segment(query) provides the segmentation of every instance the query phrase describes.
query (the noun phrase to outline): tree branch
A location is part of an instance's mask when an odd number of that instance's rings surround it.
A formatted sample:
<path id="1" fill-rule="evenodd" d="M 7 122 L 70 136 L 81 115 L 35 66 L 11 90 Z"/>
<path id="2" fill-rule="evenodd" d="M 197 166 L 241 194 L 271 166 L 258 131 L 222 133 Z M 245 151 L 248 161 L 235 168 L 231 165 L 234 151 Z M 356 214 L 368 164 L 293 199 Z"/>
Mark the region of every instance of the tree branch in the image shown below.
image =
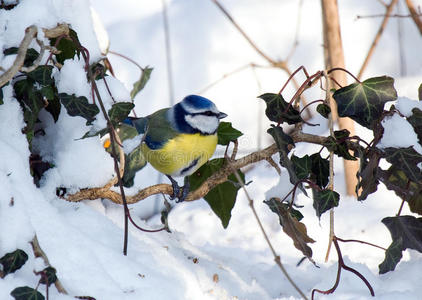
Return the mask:
<path id="1" fill-rule="evenodd" d="M 386 13 L 382 22 L 372 43 L 370 48 L 357 76 L 358 79 L 361 79 L 362 76 L 376 47 L 383 32 L 385 28 L 393 9 L 396 4 L 397 4 L 398 0 L 392 0 L 390 4 L 386 7 Z"/>
<path id="2" fill-rule="evenodd" d="M 420 13 L 419 15 L 415 8 L 413 3 L 412 0 L 406 0 L 406 3 L 410 13 L 410 15 L 412 18 L 420 33 L 422 34 L 422 22 L 420 18 Z"/>
<path id="3" fill-rule="evenodd" d="M 264 160 L 268 161 L 272 156 L 278 152 L 276 144 L 273 144 L 268 147 L 245 156 L 231 162 L 230 166 L 226 164 L 218 171 L 211 176 L 197 189 L 189 193 L 184 201 L 194 201 L 203 197 L 212 189 L 216 186 L 226 181 L 229 175 L 233 173 L 232 169 L 240 169 L 251 164 Z M 83 200 L 93 200 L 101 198 L 108 199 L 113 202 L 119 204 L 123 204 L 122 199 L 120 194 L 109 189 L 117 182 L 115 178 L 103 187 L 97 188 L 82 189 L 78 193 L 66 195 L 65 200 L 72 202 L 79 202 Z M 144 188 L 132 196 L 126 196 L 127 204 L 133 204 L 143 200 L 150 196 L 157 194 L 163 194 L 172 195 L 173 191 L 172 186 L 168 184 L 158 184 Z M 298 131 L 294 131 L 291 135 L 295 143 L 304 142 L 322 145 L 328 137 L 309 134 Z M 357 142 L 347 141 L 348 147 L 353 150 L 363 149 Z"/>

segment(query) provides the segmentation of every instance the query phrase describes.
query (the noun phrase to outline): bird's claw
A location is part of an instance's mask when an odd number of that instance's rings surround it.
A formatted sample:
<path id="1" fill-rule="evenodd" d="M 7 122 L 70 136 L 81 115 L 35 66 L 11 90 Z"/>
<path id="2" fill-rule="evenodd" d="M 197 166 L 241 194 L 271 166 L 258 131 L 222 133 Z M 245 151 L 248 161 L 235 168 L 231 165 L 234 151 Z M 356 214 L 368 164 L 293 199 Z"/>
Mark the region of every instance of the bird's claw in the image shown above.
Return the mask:
<path id="1" fill-rule="evenodd" d="M 189 182 L 185 176 L 185 180 L 183 188 L 179 186 L 176 180 L 175 180 L 170 176 L 167 175 L 167 176 L 171 182 L 173 190 L 172 196 L 171 194 L 170 196 L 170 200 L 172 200 L 176 199 L 176 203 L 179 203 L 184 201 L 189 193 L 190 187 Z"/>

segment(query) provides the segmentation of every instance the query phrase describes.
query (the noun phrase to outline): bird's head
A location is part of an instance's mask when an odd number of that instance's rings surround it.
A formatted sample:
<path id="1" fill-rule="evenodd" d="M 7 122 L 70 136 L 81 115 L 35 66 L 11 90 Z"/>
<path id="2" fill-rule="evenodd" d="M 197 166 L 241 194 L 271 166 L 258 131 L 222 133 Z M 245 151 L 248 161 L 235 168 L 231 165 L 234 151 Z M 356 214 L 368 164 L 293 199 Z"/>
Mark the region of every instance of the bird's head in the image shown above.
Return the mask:
<path id="1" fill-rule="evenodd" d="M 224 113 L 219 111 L 213 102 L 203 97 L 195 95 L 189 95 L 171 109 L 170 112 L 177 128 L 182 132 L 191 133 L 199 132 L 203 134 L 214 134 L 219 126 L 219 120 L 228 116 Z"/>

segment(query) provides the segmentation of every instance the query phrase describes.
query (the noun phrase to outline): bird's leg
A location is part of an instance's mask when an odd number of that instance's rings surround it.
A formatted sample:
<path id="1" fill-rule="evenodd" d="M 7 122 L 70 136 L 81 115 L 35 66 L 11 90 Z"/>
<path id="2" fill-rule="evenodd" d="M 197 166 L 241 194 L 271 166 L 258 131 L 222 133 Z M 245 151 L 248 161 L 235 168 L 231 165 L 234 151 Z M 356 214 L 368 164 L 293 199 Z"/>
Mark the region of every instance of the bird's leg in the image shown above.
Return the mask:
<path id="1" fill-rule="evenodd" d="M 170 175 L 166 175 L 169 179 L 171 182 L 173 190 L 173 194 L 170 196 L 170 200 L 172 200 L 176 198 L 179 198 L 180 190 L 181 189 L 176 180 L 173 179 Z"/>
<path id="2" fill-rule="evenodd" d="M 179 200 L 175 202 L 179 203 L 177 202 L 183 202 L 189 193 L 190 189 L 190 185 L 188 176 L 187 176 L 185 177 L 184 178 L 184 185 L 182 189 L 182 195 L 183 196 L 179 197 Z"/>

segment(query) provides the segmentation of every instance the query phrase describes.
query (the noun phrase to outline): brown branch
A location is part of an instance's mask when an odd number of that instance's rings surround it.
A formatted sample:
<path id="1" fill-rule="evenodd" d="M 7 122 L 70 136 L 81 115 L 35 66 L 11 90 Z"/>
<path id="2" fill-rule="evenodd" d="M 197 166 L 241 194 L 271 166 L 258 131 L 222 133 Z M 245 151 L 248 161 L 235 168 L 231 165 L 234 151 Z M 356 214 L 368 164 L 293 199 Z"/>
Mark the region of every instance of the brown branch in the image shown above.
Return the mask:
<path id="1" fill-rule="evenodd" d="M 228 157 L 226 157 L 227 164 L 231 170 L 234 174 L 238 182 L 241 186 L 248 200 L 249 206 L 251 209 L 260 229 L 274 257 L 274 260 L 284 275 L 290 283 L 301 296 L 305 300 L 309 299 L 306 296 L 296 284 L 290 276 L 287 271 L 284 267 L 281 261 L 280 257 L 276 252 L 266 232 L 260 219 L 254 206 L 254 203 L 247 190 L 245 184 L 239 174 L 237 169 L 233 167 L 232 163 Z"/>
<path id="2" fill-rule="evenodd" d="M 68 36 L 69 34 L 69 27 L 68 25 L 63 23 L 64 24 L 60 24 L 54 28 L 48 29 L 43 28 L 44 36 L 47 38 L 56 38 L 62 35 L 64 35 Z"/>
<path id="3" fill-rule="evenodd" d="M 261 56 L 271 64 L 274 65 L 278 63 L 267 55 L 260 49 L 258 47 L 251 39 L 243 30 L 233 18 L 226 9 L 222 6 L 218 0 L 212 0 L 217 6 L 221 11 L 229 20 L 235 27 L 239 32 L 247 41 L 254 50 Z"/>
<path id="4" fill-rule="evenodd" d="M 372 56 L 381 36 L 386 26 L 393 9 L 396 4 L 397 4 L 398 0 L 392 0 L 390 4 L 386 7 L 386 13 L 382 22 L 373 41 L 365 59 L 363 63 L 357 76 L 358 79 L 362 79 L 361 78 L 368 64 L 370 59 Z"/>
<path id="5" fill-rule="evenodd" d="M 257 151 L 233 161 L 230 167 L 226 164 L 218 171 L 211 176 L 197 189 L 189 193 L 185 201 L 192 201 L 197 200 L 203 197 L 214 187 L 226 181 L 228 177 L 232 173 L 232 168 L 239 169 L 263 160 L 267 160 L 278 151 L 276 144 L 272 144 L 267 148 Z M 119 204 L 123 203 L 120 194 L 109 189 L 116 183 L 115 178 L 105 186 L 98 188 L 83 189 L 74 194 L 66 195 L 65 200 L 72 202 L 79 202 L 83 200 L 93 200 L 101 198 L 108 199 L 115 203 Z M 157 184 L 143 189 L 133 196 L 126 196 L 127 204 L 133 204 L 143 200 L 153 195 L 162 194 L 172 195 L 173 191 L 172 186 L 168 184 Z M 325 141 L 326 137 L 304 133 L 299 131 L 293 131 L 291 135 L 295 143 L 304 142 L 322 145 Z M 362 148 L 357 142 L 347 141 L 348 147 L 353 150 L 357 150 Z"/>
<path id="6" fill-rule="evenodd" d="M 1 87 L 8 82 L 21 70 L 28 72 L 32 70 L 32 66 L 28 68 L 23 68 L 23 66 L 27 51 L 33 39 L 37 36 L 38 31 L 37 26 L 33 25 L 25 29 L 25 35 L 20 44 L 18 48 L 17 56 L 11 67 L 0 76 L 0 87 Z M 60 24 L 56 27 L 51 29 L 41 29 L 44 31 L 45 37 L 50 38 L 57 37 L 57 34 L 62 34 L 67 27 L 67 33 L 69 29 L 67 24 Z M 47 47 L 43 45 L 41 41 L 37 40 L 37 42 L 41 48 L 39 56 L 34 62 L 35 69 L 38 65 L 43 55 L 44 51 Z"/>
<path id="7" fill-rule="evenodd" d="M 412 1 L 413 0 L 406 0 L 406 3 L 410 13 L 410 15 L 412 18 L 420 33 L 422 34 L 422 22 L 420 18 L 420 13 L 417 12 Z"/>
<path id="8" fill-rule="evenodd" d="M 41 257 L 44 261 L 45 265 L 50 266 L 51 266 L 50 262 L 49 262 L 48 258 L 45 253 L 41 248 L 38 241 L 36 234 L 31 242 L 30 242 L 32 246 L 35 258 L 36 257 Z M 66 294 L 68 294 L 58 278 L 57 278 L 54 284 L 55 284 L 56 287 L 59 293 Z"/>
<path id="9" fill-rule="evenodd" d="M 36 26 L 33 25 L 25 29 L 25 35 L 19 46 L 18 50 L 17 55 L 13 64 L 9 69 L 0 76 L 0 87 L 1 87 L 12 79 L 17 72 L 22 68 L 26 55 L 28 49 L 30 44 L 37 34 L 38 31 Z"/>

